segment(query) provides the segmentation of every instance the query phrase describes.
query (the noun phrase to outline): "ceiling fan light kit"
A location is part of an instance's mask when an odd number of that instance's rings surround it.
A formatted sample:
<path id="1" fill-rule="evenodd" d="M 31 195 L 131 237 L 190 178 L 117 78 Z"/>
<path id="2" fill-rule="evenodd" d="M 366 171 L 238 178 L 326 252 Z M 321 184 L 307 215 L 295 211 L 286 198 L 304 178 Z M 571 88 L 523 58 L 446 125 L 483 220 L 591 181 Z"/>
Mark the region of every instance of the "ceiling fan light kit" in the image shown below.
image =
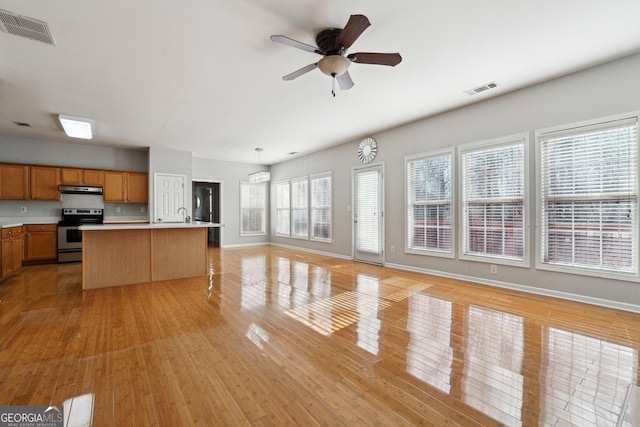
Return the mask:
<path id="1" fill-rule="evenodd" d="M 353 44 L 366 28 L 371 25 L 367 17 L 363 15 L 351 15 L 344 29 L 330 28 L 323 30 L 316 35 L 316 47 L 297 41 L 282 35 L 274 35 L 270 37 L 272 41 L 324 56 L 316 63 L 308 65 L 283 77 L 287 81 L 292 80 L 317 68 L 323 73 L 333 78 L 333 85 L 337 81 L 341 90 L 349 90 L 354 84 L 349 74 L 348 69 L 351 62 L 366 64 L 372 64 L 394 66 L 403 61 L 399 53 L 376 53 L 362 52 L 346 55 L 346 50 Z M 335 97 L 335 90 L 331 91 Z"/>
<path id="2" fill-rule="evenodd" d="M 324 57 L 318 61 L 317 65 L 321 72 L 328 76 L 335 77 L 341 76 L 343 74 L 347 71 L 351 62 L 348 58 L 338 55 L 332 55 Z"/>

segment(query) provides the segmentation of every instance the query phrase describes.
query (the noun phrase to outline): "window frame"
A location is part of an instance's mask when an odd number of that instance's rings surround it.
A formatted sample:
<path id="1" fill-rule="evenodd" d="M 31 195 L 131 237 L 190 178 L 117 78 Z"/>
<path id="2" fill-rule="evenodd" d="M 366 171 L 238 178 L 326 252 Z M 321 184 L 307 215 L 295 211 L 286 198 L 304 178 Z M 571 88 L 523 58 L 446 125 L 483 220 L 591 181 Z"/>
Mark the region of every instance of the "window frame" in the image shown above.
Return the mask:
<path id="1" fill-rule="evenodd" d="M 457 194 L 456 163 L 455 149 L 453 147 L 448 149 L 419 153 L 405 156 L 404 161 L 404 174 L 405 180 L 404 191 L 405 203 L 404 226 L 405 253 L 433 256 L 448 258 L 455 258 L 456 254 L 457 240 L 457 220 L 456 222 L 457 207 L 455 202 Z M 410 219 L 412 216 L 411 209 L 413 205 L 410 199 L 409 164 L 412 162 L 432 158 L 440 157 L 450 155 L 450 180 L 451 192 L 449 202 L 451 221 L 451 247 L 449 251 L 445 251 L 427 248 L 422 249 L 420 248 L 411 247 L 409 235 Z"/>
<path id="2" fill-rule="evenodd" d="M 239 202 L 240 207 L 239 218 L 240 222 L 239 227 L 240 235 L 241 237 L 260 236 L 267 234 L 267 223 L 268 219 L 267 214 L 267 183 L 251 183 L 248 181 L 240 181 Z M 243 193 L 247 187 L 263 187 L 262 214 L 262 230 L 258 231 L 245 231 L 243 225 L 243 213 L 246 208 L 243 205 Z"/>
<path id="3" fill-rule="evenodd" d="M 309 180 L 309 187 L 308 191 L 309 195 L 309 236 L 311 241 L 330 243 L 333 243 L 333 186 L 332 171 L 310 175 Z M 328 206 L 329 218 L 328 222 L 329 234 L 329 238 L 323 238 L 315 237 L 314 234 L 315 225 L 313 217 L 313 213 L 316 208 L 314 204 L 314 188 L 313 184 L 315 180 L 324 179 L 329 178 L 329 202 Z M 325 205 L 324 209 L 327 209 Z"/>
<path id="4" fill-rule="evenodd" d="M 536 164 L 535 172 L 536 186 L 536 209 L 535 216 L 538 227 L 535 234 L 535 269 L 603 278 L 640 282 L 640 262 L 637 260 L 640 246 L 640 180 L 637 175 L 640 170 L 640 110 L 628 113 L 604 117 L 535 130 Z M 631 232 L 632 240 L 632 249 L 636 252 L 631 254 L 635 262 L 635 272 L 622 272 L 609 269 L 588 268 L 581 265 L 562 265 L 549 263 L 544 261 L 545 255 L 544 243 L 547 237 L 542 238 L 545 231 L 543 213 L 543 184 L 542 167 L 543 157 L 542 140 L 552 134 L 570 134 L 582 129 L 592 128 L 594 132 L 604 129 L 607 123 L 621 122 L 635 119 L 636 121 L 636 182 L 635 192 L 636 204 L 634 213 L 636 222 L 631 226 L 636 228 Z"/>
<path id="5" fill-rule="evenodd" d="M 275 187 L 275 197 L 276 201 L 275 212 L 275 220 L 274 235 L 280 237 L 291 237 L 291 189 L 290 180 L 287 179 L 282 181 L 276 182 Z M 280 212 L 284 210 L 288 211 L 288 230 L 286 234 L 279 231 L 278 227 L 280 222 Z M 287 208 L 282 208 L 278 205 L 280 201 L 278 187 L 281 186 L 286 186 L 288 190 L 287 204 Z"/>
<path id="6" fill-rule="evenodd" d="M 526 268 L 530 267 L 530 196 L 530 159 L 529 155 L 530 145 L 530 138 L 529 131 L 515 134 L 468 143 L 459 145 L 457 151 L 458 178 L 459 186 L 458 197 L 460 233 L 458 239 L 458 258 L 464 260 Z M 521 142 L 523 146 L 523 166 L 522 229 L 522 259 L 504 258 L 499 255 L 465 253 L 466 249 L 467 224 L 465 196 L 466 191 L 464 175 L 465 173 L 464 166 L 465 154 L 474 151 L 510 146 Z"/>
<path id="7" fill-rule="evenodd" d="M 309 176 L 304 176 L 302 177 L 294 178 L 290 179 L 290 222 L 291 220 L 290 229 L 290 238 L 302 240 L 309 240 L 310 232 L 309 228 L 310 226 L 310 219 L 309 196 L 310 193 L 309 188 Z M 304 198 L 306 205 L 306 235 L 299 235 L 294 233 L 294 229 L 295 217 L 294 213 L 296 209 L 294 205 L 295 202 L 294 185 L 300 183 L 306 183 L 306 198 Z"/>

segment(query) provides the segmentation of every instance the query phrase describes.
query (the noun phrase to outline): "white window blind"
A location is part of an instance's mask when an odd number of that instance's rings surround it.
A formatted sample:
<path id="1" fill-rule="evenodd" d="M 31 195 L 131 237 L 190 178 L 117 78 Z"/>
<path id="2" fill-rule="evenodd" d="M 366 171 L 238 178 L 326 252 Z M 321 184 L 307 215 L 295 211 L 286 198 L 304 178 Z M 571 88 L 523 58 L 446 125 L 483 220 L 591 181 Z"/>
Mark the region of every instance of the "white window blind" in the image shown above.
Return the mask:
<path id="1" fill-rule="evenodd" d="M 240 186 L 241 212 L 241 236 L 261 234 L 266 234 L 265 220 L 266 216 L 266 185 L 263 183 L 254 184 L 246 182 L 241 182 Z"/>
<path id="2" fill-rule="evenodd" d="M 512 141 L 503 141 L 498 144 L 481 145 L 464 149 L 462 155 L 464 218 L 464 255 L 483 256 L 520 261 L 524 260 L 524 238 L 525 144 L 525 137 L 519 137 Z"/>
<path id="3" fill-rule="evenodd" d="M 407 205 L 407 239 L 408 249 L 434 251 L 445 253 L 452 253 L 452 208 L 451 204 L 452 194 L 452 175 L 451 166 L 452 158 L 451 153 L 408 159 L 406 164 L 407 178 Z"/>
<path id="4" fill-rule="evenodd" d="M 543 133 L 538 137 L 541 153 L 541 220 L 541 255 L 543 264 L 579 268 L 583 271 L 606 271 L 638 274 L 637 238 L 638 234 L 637 213 L 638 179 L 638 163 L 637 156 L 638 134 L 637 117 L 553 132 Z"/>
<path id="5" fill-rule="evenodd" d="M 292 224 L 291 236 L 298 238 L 308 239 L 309 235 L 309 216 L 308 201 L 309 197 L 308 190 L 308 177 L 300 178 L 291 181 L 291 200 L 292 206 L 291 208 Z"/>
<path id="6" fill-rule="evenodd" d="M 275 231 L 276 235 L 290 237 L 290 185 L 289 181 L 284 181 L 276 183 L 276 229 Z"/>
<path id="7" fill-rule="evenodd" d="M 377 171 L 358 173 L 356 176 L 356 186 L 355 217 L 357 221 L 356 226 L 356 250 L 377 254 L 381 253 L 380 230 L 381 226 L 380 221 L 380 213 L 381 207 L 379 203 L 380 195 L 379 172 Z"/>
<path id="8" fill-rule="evenodd" d="M 332 239 L 332 180 L 331 173 L 319 175 L 311 176 L 311 229 L 312 227 L 311 236 L 312 240 L 329 241 Z"/>

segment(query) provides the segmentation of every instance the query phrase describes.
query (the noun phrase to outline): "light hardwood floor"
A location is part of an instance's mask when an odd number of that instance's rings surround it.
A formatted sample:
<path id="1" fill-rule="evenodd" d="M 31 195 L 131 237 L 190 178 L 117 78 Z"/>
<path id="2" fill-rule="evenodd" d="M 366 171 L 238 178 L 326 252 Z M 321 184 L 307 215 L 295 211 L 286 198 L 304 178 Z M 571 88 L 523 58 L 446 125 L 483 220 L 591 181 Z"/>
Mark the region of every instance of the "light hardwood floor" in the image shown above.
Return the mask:
<path id="1" fill-rule="evenodd" d="M 0 284 L 0 405 L 59 405 L 71 397 L 90 394 L 94 397 L 93 423 L 97 426 L 264 425 L 339 426 L 378 425 L 547 426 L 614 426 L 629 385 L 639 383 L 640 315 L 536 296 L 273 247 L 237 249 L 209 249 L 210 277 L 82 291 L 80 264 L 30 266 Z"/>

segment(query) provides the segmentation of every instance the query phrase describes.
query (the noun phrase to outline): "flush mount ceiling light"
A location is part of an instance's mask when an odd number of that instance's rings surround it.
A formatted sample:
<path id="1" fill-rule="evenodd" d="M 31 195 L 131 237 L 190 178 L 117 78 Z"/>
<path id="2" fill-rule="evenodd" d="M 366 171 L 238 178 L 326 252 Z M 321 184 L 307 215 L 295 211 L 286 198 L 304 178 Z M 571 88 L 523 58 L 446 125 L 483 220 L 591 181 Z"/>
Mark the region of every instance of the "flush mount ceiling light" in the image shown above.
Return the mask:
<path id="1" fill-rule="evenodd" d="M 62 115 L 59 115 L 59 120 L 65 132 L 69 137 L 85 139 L 92 139 L 92 132 L 91 123 L 89 120 L 80 118 Z"/>
<path id="2" fill-rule="evenodd" d="M 250 184 L 251 183 L 259 183 L 266 182 L 270 181 L 270 172 L 265 170 L 261 170 L 256 172 L 248 174 Z M 261 164 L 260 159 L 260 154 L 264 149 L 259 147 L 254 149 L 257 154 L 258 164 Z"/>

